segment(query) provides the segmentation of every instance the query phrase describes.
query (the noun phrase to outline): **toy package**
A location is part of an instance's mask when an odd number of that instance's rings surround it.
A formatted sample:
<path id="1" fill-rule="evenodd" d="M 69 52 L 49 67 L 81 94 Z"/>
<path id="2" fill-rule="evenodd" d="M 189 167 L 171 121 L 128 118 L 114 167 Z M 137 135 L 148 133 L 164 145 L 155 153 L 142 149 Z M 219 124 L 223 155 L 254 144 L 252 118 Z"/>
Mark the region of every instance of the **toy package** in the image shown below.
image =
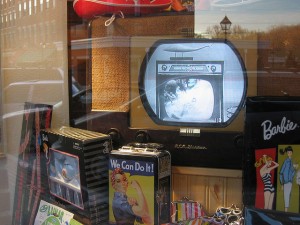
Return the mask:
<path id="1" fill-rule="evenodd" d="M 54 202 L 63 206 L 63 208 L 89 221 L 90 225 L 99 224 L 104 224 L 108 222 L 108 159 L 111 148 L 111 139 L 109 135 L 96 132 L 63 126 L 63 127 L 55 129 L 46 129 L 41 131 L 41 137 L 43 145 L 43 149 L 46 155 L 47 161 L 47 174 L 49 186 L 49 191 L 51 195 L 51 203 Z"/>

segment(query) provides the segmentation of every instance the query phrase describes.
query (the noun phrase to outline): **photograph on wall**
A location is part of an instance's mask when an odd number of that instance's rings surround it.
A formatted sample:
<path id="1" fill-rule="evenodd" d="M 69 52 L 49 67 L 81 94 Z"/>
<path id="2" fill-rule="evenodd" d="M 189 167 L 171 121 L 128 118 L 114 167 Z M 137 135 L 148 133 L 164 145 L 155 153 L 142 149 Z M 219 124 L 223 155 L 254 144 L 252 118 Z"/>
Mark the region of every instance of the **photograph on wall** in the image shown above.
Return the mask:
<path id="1" fill-rule="evenodd" d="M 154 185 L 154 163 L 152 162 L 141 161 L 122 159 L 111 157 L 109 161 L 109 206 L 110 204 L 109 213 L 109 220 L 110 224 L 154 224 L 154 193 L 153 189 Z"/>
<path id="2" fill-rule="evenodd" d="M 280 188 L 277 188 L 276 209 L 280 211 L 299 213 L 299 209 L 300 175 L 299 165 L 300 159 L 300 145 L 278 145 L 278 161 L 279 165 L 278 169 L 277 186 Z"/>

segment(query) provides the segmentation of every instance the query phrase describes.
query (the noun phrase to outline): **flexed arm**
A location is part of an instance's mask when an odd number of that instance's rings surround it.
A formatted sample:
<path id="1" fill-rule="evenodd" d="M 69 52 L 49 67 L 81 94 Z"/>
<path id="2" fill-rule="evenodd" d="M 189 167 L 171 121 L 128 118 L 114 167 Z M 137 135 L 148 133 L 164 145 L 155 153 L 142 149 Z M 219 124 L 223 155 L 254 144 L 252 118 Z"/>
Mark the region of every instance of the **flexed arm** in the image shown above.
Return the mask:
<path id="1" fill-rule="evenodd" d="M 131 185 L 137 192 L 138 197 L 137 201 L 135 205 L 133 205 L 132 209 L 134 213 L 142 218 L 143 222 L 147 225 L 153 225 L 153 219 L 149 212 L 148 204 L 141 187 L 139 183 L 137 181 L 133 180 L 131 183 Z"/>

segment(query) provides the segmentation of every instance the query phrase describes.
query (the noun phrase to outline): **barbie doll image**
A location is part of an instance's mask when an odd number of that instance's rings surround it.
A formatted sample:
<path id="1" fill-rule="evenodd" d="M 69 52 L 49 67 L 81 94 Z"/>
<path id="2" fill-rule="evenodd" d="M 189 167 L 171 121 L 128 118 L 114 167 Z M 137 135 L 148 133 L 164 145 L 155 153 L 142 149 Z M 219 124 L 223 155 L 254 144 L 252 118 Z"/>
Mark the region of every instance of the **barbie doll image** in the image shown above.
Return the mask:
<path id="1" fill-rule="evenodd" d="M 272 209 L 274 200 L 275 190 L 273 183 L 272 174 L 271 176 L 271 171 L 278 167 L 279 165 L 277 162 L 273 161 L 273 160 L 270 156 L 266 155 L 264 155 L 255 163 L 255 167 L 261 168 L 259 170 L 259 171 L 264 187 L 264 209 Z"/>
<path id="2" fill-rule="evenodd" d="M 284 210 L 287 212 L 290 206 L 290 200 L 293 187 L 293 183 L 294 177 L 298 168 L 298 164 L 293 163 L 293 150 L 292 146 L 287 146 L 281 154 L 285 154 L 285 152 L 287 156 L 285 159 L 280 169 L 280 174 L 279 172 L 280 178 L 280 183 L 282 187 L 284 198 Z"/>

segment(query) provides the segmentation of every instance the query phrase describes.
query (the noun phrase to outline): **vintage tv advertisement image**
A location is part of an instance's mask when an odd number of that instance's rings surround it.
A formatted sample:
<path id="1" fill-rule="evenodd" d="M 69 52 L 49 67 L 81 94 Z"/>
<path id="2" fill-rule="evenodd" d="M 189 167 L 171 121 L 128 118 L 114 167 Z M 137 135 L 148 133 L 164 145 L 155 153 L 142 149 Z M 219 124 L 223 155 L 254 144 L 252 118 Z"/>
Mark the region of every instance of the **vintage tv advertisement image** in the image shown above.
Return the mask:
<path id="1" fill-rule="evenodd" d="M 48 169 L 49 184 L 50 192 L 53 195 L 83 210 L 83 205 L 81 189 L 79 164 L 79 160 L 78 156 L 76 156 L 59 151 L 49 148 L 49 162 L 47 167 Z"/>
<path id="2" fill-rule="evenodd" d="M 157 102 L 159 106 L 157 109 L 157 114 L 159 119 L 164 121 L 201 122 L 219 122 L 223 121 L 222 114 L 222 101 L 217 101 L 223 98 L 223 76 L 222 71 L 223 65 L 219 62 L 208 62 L 207 64 L 203 62 L 181 62 L 177 64 L 166 61 L 157 61 L 157 67 L 158 75 L 157 80 L 159 88 L 158 88 L 157 93 L 158 97 Z M 170 76 L 170 71 L 167 70 L 171 70 L 175 73 L 179 73 L 183 71 L 189 71 L 189 75 L 194 74 L 194 76 L 189 76 L 185 75 L 181 76 Z M 206 107 L 198 107 L 203 104 Z M 212 69 L 210 72 L 208 68 Z"/>

